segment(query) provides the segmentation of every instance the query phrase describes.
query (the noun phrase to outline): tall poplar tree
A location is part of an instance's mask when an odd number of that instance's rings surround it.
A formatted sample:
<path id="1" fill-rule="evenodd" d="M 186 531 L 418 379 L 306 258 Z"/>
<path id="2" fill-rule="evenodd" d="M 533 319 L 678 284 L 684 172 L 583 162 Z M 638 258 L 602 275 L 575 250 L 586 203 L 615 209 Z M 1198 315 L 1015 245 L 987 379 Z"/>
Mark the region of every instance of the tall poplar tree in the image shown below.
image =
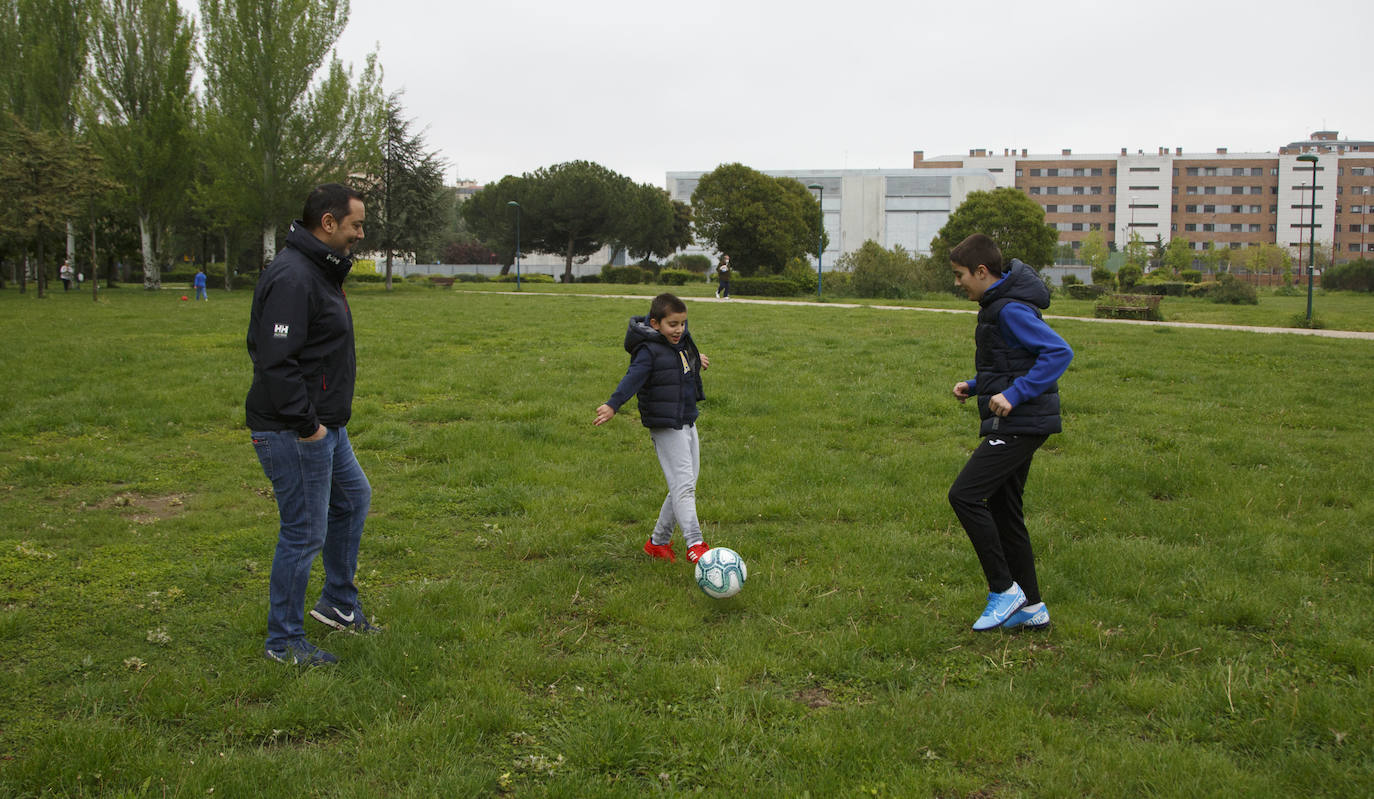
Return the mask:
<path id="1" fill-rule="evenodd" d="M 387 98 L 385 127 L 379 172 L 373 177 L 368 191 L 369 225 L 374 232 L 371 237 L 377 249 L 385 253 L 385 281 L 387 290 L 391 289 L 394 253 L 416 251 L 430 242 L 444 226 L 451 204 L 443 195 L 443 161 L 436 153 L 426 151 L 423 134 L 410 132 L 410 121 L 405 118 L 397 94 Z"/>
<path id="2" fill-rule="evenodd" d="M 195 31 L 175 0 L 105 0 L 97 15 L 91 50 L 94 68 L 90 90 L 98 118 L 91 132 L 115 179 L 124 185 L 139 224 L 145 289 L 160 288 L 161 249 L 172 217 L 183 207 L 192 176 L 193 162 L 189 156 L 193 107 L 191 88 Z"/>
<path id="3" fill-rule="evenodd" d="M 355 86 L 351 70 L 331 51 L 348 20 L 348 0 L 200 0 L 207 102 L 222 128 L 213 140 L 219 145 L 212 158 L 218 168 L 215 183 L 241 182 L 247 186 L 252 205 L 246 212 L 261 229 L 263 265 L 275 257 L 277 228 L 294 218 L 307 192 L 322 181 L 346 181 L 350 174 L 366 172 L 377 162 L 383 110 L 380 70 L 372 53 Z"/>

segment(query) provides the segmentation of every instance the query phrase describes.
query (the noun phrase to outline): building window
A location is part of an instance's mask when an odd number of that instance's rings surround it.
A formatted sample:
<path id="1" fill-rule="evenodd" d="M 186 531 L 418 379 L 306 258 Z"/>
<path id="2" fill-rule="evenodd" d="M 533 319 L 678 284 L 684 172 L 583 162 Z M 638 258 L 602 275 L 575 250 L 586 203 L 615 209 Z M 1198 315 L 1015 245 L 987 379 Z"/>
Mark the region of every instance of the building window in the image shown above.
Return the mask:
<path id="1" fill-rule="evenodd" d="M 1201 173 L 1198 167 L 1188 167 L 1186 170 L 1186 174 L 1189 176 L 1197 176 Z"/>
<path id="2" fill-rule="evenodd" d="M 1159 187 L 1157 186 L 1143 186 L 1145 185 L 1135 186 L 1134 185 L 1129 187 L 1129 190 L 1134 191 L 1157 191 Z"/>
<path id="3" fill-rule="evenodd" d="M 1205 186 L 1204 189 L 1204 194 L 1209 195 L 1215 195 L 1217 192 L 1215 186 Z"/>
<path id="4" fill-rule="evenodd" d="M 1216 206 L 1212 205 L 1202 205 L 1202 213 L 1216 213 Z"/>
<path id="5" fill-rule="evenodd" d="M 1197 195 L 1199 192 L 1199 187 L 1197 186 L 1191 185 L 1186 187 L 1186 194 L 1191 195 Z"/>
<path id="6" fill-rule="evenodd" d="M 1090 213 L 1100 213 L 1102 209 L 1102 205 L 1090 205 Z"/>
<path id="7" fill-rule="evenodd" d="M 1254 214 L 1258 214 L 1262 213 L 1262 208 L 1258 205 L 1252 205 L 1248 207 L 1248 213 Z"/>
<path id="8" fill-rule="evenodd" d="M 1111 176 L 1115 176 L 1119 173 L 1116 167 L 1111 167 L 1109 170 L 1109 175 Z"/>
<path id="9" fill-rule="evenodd" d="M 1042 170 L 1038 168 L 1032 168 L 1030 171 L 1030 177 L 1040 177 L 1042 173 Z"/>
<path id="10" fill-rule="evenodd" d="M 1263 176 L 1263 167 L 1252 167 L 1250 171 L 1250 176 Z"/>
<path id="11" fill-rule="evenodd" d="M 1080 186 L 1074 186 L 1072 193 L 1076 195 L 1082 195 L 1086 193 L 1086 187 Z"/>
<path id="12" fill-rule="evenodd" d="M 1205 167 L 1202 175 L 1209 176 L 1217 176 L 1217 167 Z"/>
<path id="13" fill-rule="evenodd" d="M 1245 194 L 1245 187 L 1239 186 L 1233 186 L 1231 190 L 1231 194 L 1236 195 Z"/>
<path id="14" fill-rule="evenodd" d="M 1185 212 L 1192 214 L 1197 213 L 1197 205 L 1185 205 Z"/>
<path id="15" fill-rule="evenodd" d="M 1249 224 L 1247 227 L 1247 231 L 1251 233 L 1257 233 L 1261 232 L 1261 224 Z"/>
<path id="16" fill-rule="evenodd" d="M 1045 188 L 1045 193 L 1051 195 L 1057 195 L 1059 187 L 1055 186 L 1049 186 Z"/>
<path id="17" fill-rule="evenodd" d="M 1084 213 L 1084 205 L 1073 205 L 1072 208 L 1074 213 Z"/>
<path id="18" fill-rule="evenodd" d="M 1276 167 L 1271 167 L 1269 172 L 1270 176 L 1277 176 L 1279 173 L 1279 169 Z"/>
<path id="19" fill-rule="evenodd" d="M 1019 178 L 1019 177 L 1023 177 L 1023 171 L 1025 171 L 1021 168 L 1017 168 L 1015 171 L 1015 176 Z"/>
<path id="20" fill-rule="evenodd" d="M 1102 194 L 1102 186 L 1092 186 L 1090 193 L 1094 195 L 1098 195 Z"/>
<path id="21" fill-rule="evenodd" d="M 1202 232 L 1213 232 L 1216 226 L 1210 223 L 1206 223 L 1202 225 Z"/>
<path id="22" fill-rule="evenodd" d="M 1129 171 L 1132 173 L 1145 172 L 1154 172 L 1156 173 L 1161 171 L 1159 167 L 1131 167 Z"/>
<path id="23" fill-rule="evenodd" d="M 1041 188 L 1037 186 L 1033 186 L 1029 188 L 1029 194 L 1034 196 L 1035 195 L 1041 195 Z"/>
<path id="24" fill-rule="evenodd" d="M 1252 195 L 1263 195 L 1263 186 L 1251 186 L 1249 193 Z"/>
<path id="25" fill-rule="evenodd" d="M 1084 229 L 1083 223 L 1072 223 L 1072 231 L 1083 231 Z"/>
<path id="26" fill-rule="evenodd" d="M 1244 228 L 1244 225 L 1239 223 L 1232 223 L 1230 226 L 1230 232 L 1243 232 Z"/>
<path id="27" fill-rule="evenodd" d="M 1091 176 L 1102 176 L 1103 172 L 1102 168 L 1091 168 Z"/>
<path id="28" fill-rule="evenodd" d="M 1058 213 L 1058 205 L 1045 205 L 1045 213 Z"/>
<path id="29" fill-rule="evenodd" d="M 1086 176 L 1086 170 L 1083 168 L 1074 168 L 1072 173 L 1074 177 L 1082 176 Z"/>

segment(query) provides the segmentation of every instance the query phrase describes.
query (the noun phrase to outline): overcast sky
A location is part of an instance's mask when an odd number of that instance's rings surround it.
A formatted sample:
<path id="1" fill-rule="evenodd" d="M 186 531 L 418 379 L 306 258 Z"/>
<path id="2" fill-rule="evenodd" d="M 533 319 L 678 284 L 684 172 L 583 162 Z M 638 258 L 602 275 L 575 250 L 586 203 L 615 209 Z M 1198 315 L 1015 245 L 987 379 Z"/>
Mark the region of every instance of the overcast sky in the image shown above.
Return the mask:
<path id="1" fill-rule="evenodd" d="M 1307 0 L 1303 2 L 1016 0 L 932 3 L 909 0 L 701 0 L 673 3 L 648 0 L 353 0 L 349 25 L 339 42 L 340 58 L 360 69 L 369 50 L 379 50 L 387 91 L 402 90 L 404 108 L 450 165 L 445 177 L 490 181 L 576 158 L 594 161 L 639 181 L 663 186 L 666 171 L 707 170 L 735 160 L 758 169 L 909 168 L 913 149 L 932 157 L 980 148 L 1085 153 L 1183 147 L 1186 152 L 1271 152 L 1318 129 L 1337 129 L 1343 138 L 1374 139 L 1374 4 L 1366 0 Z"/>

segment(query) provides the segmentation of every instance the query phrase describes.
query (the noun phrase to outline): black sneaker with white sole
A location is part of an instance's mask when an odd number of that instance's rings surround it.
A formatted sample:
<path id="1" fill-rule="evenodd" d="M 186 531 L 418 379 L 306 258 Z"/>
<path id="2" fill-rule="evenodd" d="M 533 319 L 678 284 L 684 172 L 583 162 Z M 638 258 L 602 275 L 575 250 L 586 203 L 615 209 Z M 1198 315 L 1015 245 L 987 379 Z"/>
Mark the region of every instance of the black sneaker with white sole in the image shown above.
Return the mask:
<path id="1" fill-rule="evenodd" d="M 373 634 L 381 632 L 381 628 L 370 623 L 360 606 L 355 606 L 346 613 L 322 600 L 310 611 L 310 616 L 321 623 L 336 630 L 357 634 Z"/>
<path id="2" fill-rule="evenodd" d="M 304 639 L 289 641 L 283 649 L 265 649 L 265 658 L 278 662 L 309 667 L 334 664 L 338 662 L 338 658 L 332 654 L 315 646 Z"/>

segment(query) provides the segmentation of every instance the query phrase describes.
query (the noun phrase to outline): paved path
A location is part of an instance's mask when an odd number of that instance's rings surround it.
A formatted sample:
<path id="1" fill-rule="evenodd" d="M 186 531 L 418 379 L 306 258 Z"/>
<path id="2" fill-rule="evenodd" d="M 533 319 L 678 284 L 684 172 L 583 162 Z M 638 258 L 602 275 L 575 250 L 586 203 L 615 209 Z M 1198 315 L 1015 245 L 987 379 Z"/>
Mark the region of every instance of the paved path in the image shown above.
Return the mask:
<path id="1" fill-rule="evenodd" d="M 1374 332 L 1257 326 L 1185 322 L 1151 321 L 1053 315 L 1046 314 L 1046 319 L 1096 323 L 1238 331 L 1256 333 L 1304 335 L 1328 338 L 1374 340 Z M 692 302 L 748 304 L 851 309 L 869 309 L 889 311 L 907 311 L 954 314 L 977 314 L 975 309 L 956 309 L 827 302 L 749 298 L 722 299 L 711 297 L 689 297 L 683 298 Z M 641 295 L 537 292 L 498 292 L 467 290 L 462 293 L 479 294 L 498 294 L 512 296 L 585 297 L 608 299 L 627 299 L 641 301 L 649 298 Z"/>

